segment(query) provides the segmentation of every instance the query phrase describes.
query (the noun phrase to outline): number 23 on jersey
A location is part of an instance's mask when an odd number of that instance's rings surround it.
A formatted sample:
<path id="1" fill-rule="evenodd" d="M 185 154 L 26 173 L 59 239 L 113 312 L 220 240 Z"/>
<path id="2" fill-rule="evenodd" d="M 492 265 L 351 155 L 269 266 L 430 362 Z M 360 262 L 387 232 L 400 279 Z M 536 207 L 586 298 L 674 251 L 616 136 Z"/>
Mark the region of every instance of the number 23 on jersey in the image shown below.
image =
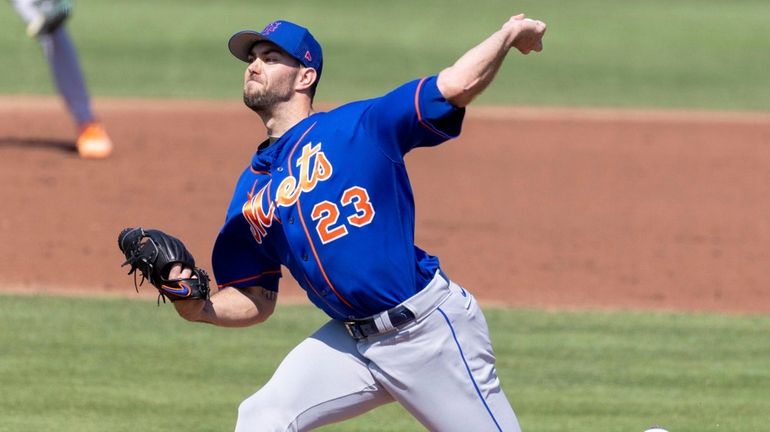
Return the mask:
<path id="1" fill-rule="evenodd" d="M 363 227 L 371 223 L 375 215 L 375 211 L 368 194 L 367 190 L 358 186 L 354 186 L 349 188 L 343 193 L 339 204 L 326 200 L 318 203 L 313 207 L 311 215 L 312 219 L 317 222 L 316 230 L 322 243 L 326 244 L 348 235 L 348 229 L 347 225 L 358 228 Z M 340 213 L 340 205 L 344 208 L 351 208 L 355 212 L 347 218 L 347 223 L 339 221 Z"/>

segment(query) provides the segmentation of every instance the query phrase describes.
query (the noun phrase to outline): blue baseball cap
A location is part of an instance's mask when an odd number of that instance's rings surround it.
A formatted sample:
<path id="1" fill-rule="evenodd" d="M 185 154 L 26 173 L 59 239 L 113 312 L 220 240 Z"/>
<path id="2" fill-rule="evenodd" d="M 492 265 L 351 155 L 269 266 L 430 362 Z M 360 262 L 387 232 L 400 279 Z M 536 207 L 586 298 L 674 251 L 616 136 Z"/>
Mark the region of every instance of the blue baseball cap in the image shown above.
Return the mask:
<path id="1" fill-rule="evenodd" d="M 320 45 L 308 29 L 285 20 L 278 20 L 269 24 L 260 32 L 249 30 L 240 31 L 231 36 L 228 42 L 229 51 L 238 59 L 247 62 L 251 50 L 254 44 L 261 41 L 269 41 L 278 46 L 306 67 L 313 67 L 317 73 L 316 83 L 320 78 L 323 65 L 322 49 Z"/>

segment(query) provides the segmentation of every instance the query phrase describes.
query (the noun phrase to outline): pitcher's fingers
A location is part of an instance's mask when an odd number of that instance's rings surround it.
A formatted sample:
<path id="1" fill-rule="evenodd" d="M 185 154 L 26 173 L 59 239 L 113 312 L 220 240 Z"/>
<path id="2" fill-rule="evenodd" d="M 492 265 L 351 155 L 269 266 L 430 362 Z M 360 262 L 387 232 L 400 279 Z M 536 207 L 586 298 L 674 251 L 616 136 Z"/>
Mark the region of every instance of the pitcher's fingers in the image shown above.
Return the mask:
<path id="1" fill-rule="evenodd" d="M 172 280 L 179 279 L 183 269 L 181 263 L 176 263 L 172 265 L 172 266 L 167 277 L 167 279 Z"/>
<path id="2" fill-rule="evenodd" d="M 191 278 L 192 273 L 192 269 L 188 268 L 183 268 L 182 263 L 176 263 L 172 265 L 167 278 L 170 280 L 185 279 Z"/>
<path id="3" fill-rule="evenodd" d="M 191 277 L 192 273 L 192 269 L 188 268 L 186 268 L 181 272 L 180 277 L 182 279 L 187 279 Z"/>

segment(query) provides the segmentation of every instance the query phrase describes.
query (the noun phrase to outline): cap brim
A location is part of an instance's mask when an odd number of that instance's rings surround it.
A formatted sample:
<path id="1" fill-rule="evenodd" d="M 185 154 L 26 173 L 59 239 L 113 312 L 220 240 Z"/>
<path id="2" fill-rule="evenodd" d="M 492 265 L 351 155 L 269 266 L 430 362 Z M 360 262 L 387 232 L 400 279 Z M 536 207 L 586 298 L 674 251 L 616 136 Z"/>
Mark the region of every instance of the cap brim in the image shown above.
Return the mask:
<path id="1" fill-rule="evenodd" d="M 228 42 L 229 51 L 237 58 L 248 63 L 248 59 L 251 49 L 255 43 L 260 41 L 269 40 L 258 32 L 251 30 L 243 30 L 232 35 Z"/>

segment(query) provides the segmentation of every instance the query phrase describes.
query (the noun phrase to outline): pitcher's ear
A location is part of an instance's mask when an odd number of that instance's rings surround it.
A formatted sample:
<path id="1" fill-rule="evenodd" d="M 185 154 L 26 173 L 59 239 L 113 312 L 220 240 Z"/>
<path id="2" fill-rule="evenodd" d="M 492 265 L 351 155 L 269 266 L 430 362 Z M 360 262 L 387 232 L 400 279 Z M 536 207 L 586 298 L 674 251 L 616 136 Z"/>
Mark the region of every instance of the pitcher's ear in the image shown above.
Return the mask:
<path id="1" fill-rule="evenodd" d="M 297 90 L 303 90 L 311 88 L 316 81 L 318 76 L 315 68 L 301 67 L 298 75 L 297 82 Z"/>

